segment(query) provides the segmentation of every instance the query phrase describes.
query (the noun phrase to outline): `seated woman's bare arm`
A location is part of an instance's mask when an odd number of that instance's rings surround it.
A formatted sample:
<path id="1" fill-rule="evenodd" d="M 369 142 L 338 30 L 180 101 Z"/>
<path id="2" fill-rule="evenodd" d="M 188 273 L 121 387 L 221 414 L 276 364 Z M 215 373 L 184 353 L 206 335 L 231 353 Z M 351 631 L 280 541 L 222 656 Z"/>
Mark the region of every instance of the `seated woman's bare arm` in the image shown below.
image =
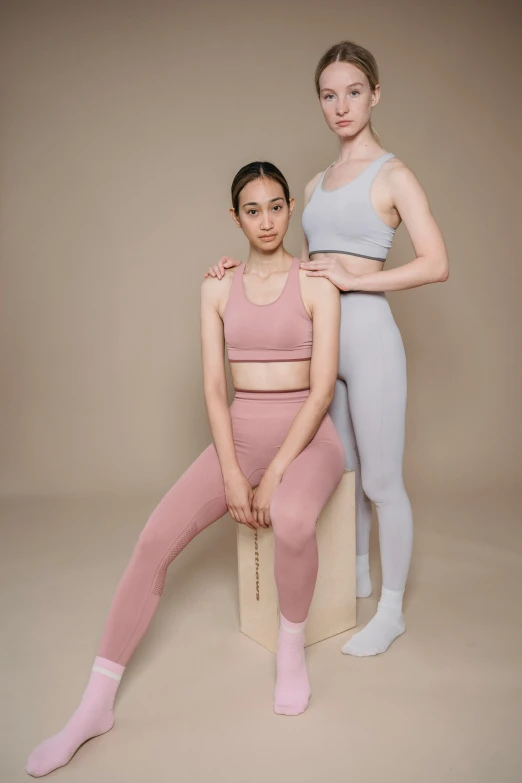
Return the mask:
<path id="1" fill-rule="evenodd" d="M 227 503 L 231 516 L 237 521 L 248 525 L 254 528 L 258 526 L 251 513 L 252 490 L 239 465 L 233 439 L 231 418 L 228 404 L 224 352 L 225 345 L 222 319 L 219 314 L 220 306 L 220 299 L 223 295 L 223 287 L 215 280 L 210 278 L 203 282 L 201 289 L 201 338 L 204 392 L 209 421 L 224 480 Z"/>

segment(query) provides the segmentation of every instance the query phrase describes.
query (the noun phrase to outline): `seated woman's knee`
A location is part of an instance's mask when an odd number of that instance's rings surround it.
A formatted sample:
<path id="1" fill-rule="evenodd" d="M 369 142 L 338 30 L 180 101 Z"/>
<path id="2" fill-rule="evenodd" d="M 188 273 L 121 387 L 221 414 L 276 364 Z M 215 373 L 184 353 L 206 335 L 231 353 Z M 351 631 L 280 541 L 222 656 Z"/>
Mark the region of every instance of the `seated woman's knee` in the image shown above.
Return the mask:
<path id="1" fill-rule="evenodd" d="M 147 560 L 154 558 L 161 557 L 168 543 L 164 536 L 162 536 L 158 528 L 149 522 L 143 529 L 139 537 L 132 557 Z"/>
<path id="2" fill-rule="evenodd" d="M 298 503 L 286 502 L 288 503 L 273 503 L 271 507 L 271 517 L 276 541 L 285 546 L 298 550 L 302 549 L 315 534 L 315 520 L 311 520 L 309 511 Z"/>

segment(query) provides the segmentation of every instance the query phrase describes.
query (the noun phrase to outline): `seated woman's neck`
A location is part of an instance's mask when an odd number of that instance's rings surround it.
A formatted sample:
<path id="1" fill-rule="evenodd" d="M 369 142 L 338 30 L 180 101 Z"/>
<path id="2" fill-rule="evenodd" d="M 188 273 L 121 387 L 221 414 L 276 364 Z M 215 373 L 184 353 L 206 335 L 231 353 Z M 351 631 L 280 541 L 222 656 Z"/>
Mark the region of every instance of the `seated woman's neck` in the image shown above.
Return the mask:
<path id="1" fill-rule="evenodd" d="M 282 247 L 271 253 L 262 252 L 256 248 L 251 247 L 246 264 L 250 269 L 259 270 L 265 269 L 268 270 L 285 270 L 292 261 L 293 256 Z"/>

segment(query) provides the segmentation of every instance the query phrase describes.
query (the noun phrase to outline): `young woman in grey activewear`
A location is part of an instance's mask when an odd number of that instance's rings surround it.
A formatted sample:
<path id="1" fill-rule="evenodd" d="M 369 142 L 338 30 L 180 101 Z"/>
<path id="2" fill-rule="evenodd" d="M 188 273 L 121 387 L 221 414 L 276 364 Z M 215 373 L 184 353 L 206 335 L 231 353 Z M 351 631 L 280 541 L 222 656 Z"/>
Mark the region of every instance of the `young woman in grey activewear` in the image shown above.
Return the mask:
<path id="1" fill-rule="evenodd" d="M 330 413 L 344 445 L 347 467 L 356 471 L 357 567 L 357 597 L 368 597 L 372 591 L 369 569 L 369 544 L 372 501 L 378 514 L 383 584 L 377 613 L 364 629 L 356 634 L 341 648 L 344 653 L 363 657 L 384 652 L 405 629 L 402 605 L 411 556 L 413 533 L 411 506 L 402 479 L 406 401 L 406 362 L 402 339 L 384 293 L 447 280 L 449 274 L 446 247 L 424 192 L 411 170 L 398 157 L 384 151 L 371 124 L 371 112 L 380 100 L 378 68 L 371 52 L 351 42 L 341 42 L 328 50 L 317 65 L 315 77 L 316 89 L 327 126 L 339 137 L 339 159 L 310 181 L 305 189 L 305 207 L 302 220 L 305 237 L 301 266 L 311 276 L 324 276 L 341 290 L 341 332 L 338 379 Z M 417 257 L 397 269 L 383 271 L 383 266 L 395 232 L 402 220 L 408 232 Z M 206 274 L 221 277 L 225 269 L 240 262 L 225 257 Z"/>

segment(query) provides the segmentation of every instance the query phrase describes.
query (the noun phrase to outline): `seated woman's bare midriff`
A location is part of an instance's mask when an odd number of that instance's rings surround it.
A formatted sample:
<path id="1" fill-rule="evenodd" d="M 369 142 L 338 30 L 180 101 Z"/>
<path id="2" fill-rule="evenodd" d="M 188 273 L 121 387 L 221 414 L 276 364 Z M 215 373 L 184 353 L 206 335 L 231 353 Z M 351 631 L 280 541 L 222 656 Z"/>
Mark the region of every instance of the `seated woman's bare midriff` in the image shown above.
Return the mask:
<path id="1" fill-rule="evenodd" d="M 236 390 L 253 391 L 284 391 L 306 389 L 310 388 L 310 359 L 292 362 L 235 362 L 230 364 L 233 385 Z"/>

